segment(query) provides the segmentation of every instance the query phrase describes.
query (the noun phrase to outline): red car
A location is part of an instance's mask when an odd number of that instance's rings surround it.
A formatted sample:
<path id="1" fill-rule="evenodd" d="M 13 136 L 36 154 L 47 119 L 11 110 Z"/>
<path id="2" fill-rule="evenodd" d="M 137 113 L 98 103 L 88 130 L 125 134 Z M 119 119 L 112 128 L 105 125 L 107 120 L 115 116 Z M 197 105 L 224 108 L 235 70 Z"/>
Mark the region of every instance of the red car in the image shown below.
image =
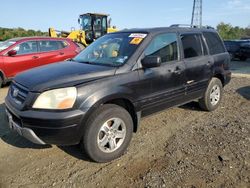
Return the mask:
<path id="1" fill-rule="evenodd" d="M 0 88 L 4 84 L 9 81 L 17 74 L 26 70 L 36 67 L 48 64 L 66 60 L 67 59 L 72 58 L 78 54 L 81 50 L 78 45 L 69 39 L 61 38 L 37 37 L 27 37 L 23 38 L 17 38 L 8 40 L 0 44 Z"/>

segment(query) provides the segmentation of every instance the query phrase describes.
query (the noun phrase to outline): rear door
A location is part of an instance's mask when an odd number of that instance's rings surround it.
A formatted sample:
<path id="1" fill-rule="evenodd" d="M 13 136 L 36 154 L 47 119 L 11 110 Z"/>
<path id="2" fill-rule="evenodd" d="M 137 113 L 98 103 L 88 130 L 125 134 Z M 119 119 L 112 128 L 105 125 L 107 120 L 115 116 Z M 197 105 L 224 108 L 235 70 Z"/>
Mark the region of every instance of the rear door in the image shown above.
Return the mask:
<path id="1" fill-rule="evenodd" d="M 28 42 L 23 42 L 19 44 L 18 44 L 11 49 L 9 50 L 16 50 L 17 52 L 18 53 L 14 56 L 9 56 L 6 54 L 3 58 L 5 66 L 6 76 L 7 74 L 9 78 L 14 77 L 16 74 L 35 67 L 39 66 L 38 62 L 39 58 L 37 43 L 36 41 L 26 41 Z"/>
<path id="2" fill-rule="evenodd" d="M 157 111 L 173 105 L 177 104 L 180 99 L 184 96 L 185 87 L 184 86 L 184 63 L 180 60 L 179 51 L 178 38 L 176 33 L 164 33 L 156 36 L 151 42 L 146 49 L 144 53 L 145 56 L 160 56 L 162 60 L 162 63 L 160 67 L 148 68 L 144 68 L 139 70 L 140 82 L 138 89 L 138 94 L 140 97 L 140 104 L 144 115 L 150 114 Z"/>
<path id="3" fill-rule="evenodd" d="M 65 41 L 61 40 L 40 40 L 39 42 L 38 40 L 39 53 L 39 66 L 57 62 L 66 60 L 67 59 L 72 57 L 70 53 L 69 54 L 67 50 L 69 47 L 69 43 Z"/>
<path id="4" fill-rule="evenodd" d="M 187 33 L 181 35 L 181 40 L 183 52 L 183 57 L 185 64 L 185 78 L 186 94 L 190 99 L 195 98 L 202 96 L 202 95 L 206 88 L 210 79 L 212 74 L 212 70 L 213 60 L 208 54 L 207 48 L 201 33 Z"/>

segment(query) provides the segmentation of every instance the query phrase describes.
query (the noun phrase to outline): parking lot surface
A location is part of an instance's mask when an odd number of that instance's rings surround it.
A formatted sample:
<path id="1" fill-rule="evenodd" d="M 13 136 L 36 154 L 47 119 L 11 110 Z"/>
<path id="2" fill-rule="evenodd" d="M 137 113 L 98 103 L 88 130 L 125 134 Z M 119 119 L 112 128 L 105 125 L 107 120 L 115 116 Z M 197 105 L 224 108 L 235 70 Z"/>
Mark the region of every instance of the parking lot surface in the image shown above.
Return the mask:
<path id="1" fill-rule="evenodd" d="M 235 74 L 247 75 L 248 73 L 250 76 L 250 59 L 246 60 L 248 61 L 232 61 L 230 65 L 230 67 L 231 71 Z"/>

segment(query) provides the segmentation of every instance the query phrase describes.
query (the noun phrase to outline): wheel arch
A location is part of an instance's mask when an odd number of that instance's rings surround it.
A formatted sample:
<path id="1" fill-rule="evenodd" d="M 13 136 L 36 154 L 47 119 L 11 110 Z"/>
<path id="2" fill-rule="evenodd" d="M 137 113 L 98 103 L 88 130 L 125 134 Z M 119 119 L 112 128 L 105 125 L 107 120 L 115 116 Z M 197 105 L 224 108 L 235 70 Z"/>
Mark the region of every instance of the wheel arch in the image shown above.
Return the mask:
<path id="1" fill-rule="evenodd" d="M 88 103 L 89 108 L 85 116 L 82 121 L 83 123 L 84 124 L 90 116 L 99 106 L 107 104 L 114 104 L 120 106 L 128 111 L 132 118 L 133 122 L 133 132 L 137 132 L 138 129 L 141 116 L 141 113 L 136 111 L 136 108 L 131 97 L 127 94 L 123 93 L 117 93 L 115 94 L 108 95 L 104 97 L 103 97 L 98 100 L 93 101 L 92 99 L 89 99 L 87 105 Z M 80 108 L 84 109 L 86 104 L 86 100 L 83 104 Z"/>
<path id="2" fill-rule="evenodd" d="M 225 84 L 225 80 L 223 75 L 219 73 L 217 74 L 215 74 L 214 77 L 219 79 L 222 83 L 223 87 Z"/>
<path id="3" fill-rule="evenodd" d="M 125 98 L 113 98 L 115 99 L 107 100 L 104 104 L 104 105 L 107 104 L 114 104 L 120 106 L 128 111 L 132 118 L 133 122 L 133 132 L 137 132 L 139 124 L 140 117 L 140 113 L 136 113 L 136 112 L 135 108 L 133 104 L 129 99 Z"/>
<path id="4" fill-rule="evenodd" d="M 3 71 L 3 70 L 0 69 L 0 77 L 2 78 L 3 82 L 4 84 L 6 80 L 6 79 L 5 75 Z"/>
<path id="5" fill-rule="evenodd" d="M 218 69 L 215 69 L 213 76 L 213 77 L 218 78 L 221 82 L 224 88 L 225 84 L 225 78 L 223 72 L 225 71 L 221 68 L 216 68 Z"/>

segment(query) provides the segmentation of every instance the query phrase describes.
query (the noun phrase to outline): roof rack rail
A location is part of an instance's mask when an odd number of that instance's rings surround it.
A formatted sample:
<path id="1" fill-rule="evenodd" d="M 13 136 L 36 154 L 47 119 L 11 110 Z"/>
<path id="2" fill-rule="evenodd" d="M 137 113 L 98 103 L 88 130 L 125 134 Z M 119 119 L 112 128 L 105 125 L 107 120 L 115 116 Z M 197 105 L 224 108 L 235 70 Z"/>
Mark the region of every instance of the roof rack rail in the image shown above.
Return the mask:
<path id="1" fill-rule="evenodd" d="M 211 29 L 215 29 L 213 27 L 209 26 L 202 26 L 200 27 L 196 25 L 184 24 L 174 24 L 169 27 L 183 27 L 196 28 L 202 28 Z"/>
<path id="2" fill-rule="evenodd" d="M 195 26 L 187 24 L 174 24 L 169 27 L 186 27 L 195 28 Z"/>

